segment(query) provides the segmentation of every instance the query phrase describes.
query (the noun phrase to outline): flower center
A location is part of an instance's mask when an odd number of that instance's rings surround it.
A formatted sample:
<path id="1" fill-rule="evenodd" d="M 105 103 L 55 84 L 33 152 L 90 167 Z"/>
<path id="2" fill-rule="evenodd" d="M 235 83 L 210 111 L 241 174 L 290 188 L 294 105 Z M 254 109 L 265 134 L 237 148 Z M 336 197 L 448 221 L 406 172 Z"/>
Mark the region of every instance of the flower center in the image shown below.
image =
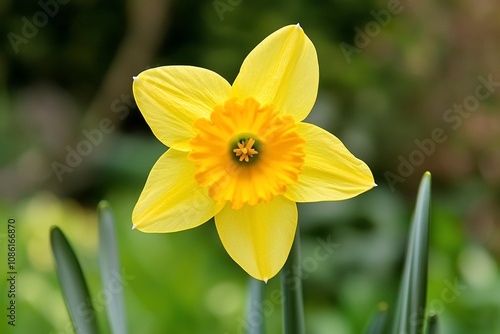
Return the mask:
<path id="1" fill-rule="evenodd" d="M 252 158 L 254 157 L 253 156 L 258 154 L 258 150 L 257 152 L 253 147 L 256 141 L 252 138 L 250 138 L 246 140 L 242 140 L 239 142 L 237 142 L 237 148 L 233 149 L 234 154 L 235 153 L 236 157 L 239 157 L 239 161 L 242 162 L 242 161 L 249 162 L 251 157 Z"/>
<path id="2" fill-rule="evenodd" d="M 297 125 L 292 116 L 283 114 L 278 111 L 271 105 L 261 106 L 254 98 L 249 98 L 241 103 L 235 99 L 227 100 L 224 105 L 216 106 L 212 112 L 209 119 L 202 118 L 197 120 L 193 125 L 193 129 L 196 134 L 190 141 L 191 151 L 187 157 L 196 164 L 195 179 L 201 187 L 207 187 L 209 196 L 219 203 L 230 202 L 233 209 L 240 209 L 244 204 L 255 205 L 263 201 L 269 202 L 274 196 L 284 194 L 288 185 L 296 183 L 304 160 L 304 153 L 305 141 L 296 131 Z"/>

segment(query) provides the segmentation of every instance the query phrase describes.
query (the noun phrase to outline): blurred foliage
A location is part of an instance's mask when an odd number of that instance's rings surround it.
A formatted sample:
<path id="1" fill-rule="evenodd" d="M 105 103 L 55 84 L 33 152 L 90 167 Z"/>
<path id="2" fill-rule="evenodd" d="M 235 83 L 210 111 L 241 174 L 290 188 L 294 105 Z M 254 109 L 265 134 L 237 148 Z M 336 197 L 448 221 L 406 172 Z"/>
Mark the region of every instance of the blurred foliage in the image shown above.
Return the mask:
<path id="1" fill-rule="evenodd" d="M 284 25 L 299 22 L 317 48 L 320 65 L 320 91 L 316 105 L 308 119 L 337 135 L 355 155 L 367 162 L 376 176 L 377 188 L 350 201 L 299 205 L 303 259 L 313 259 L 321 239 L 339 244 L 331 256 L 303 273 L 307 333 L 360 333 L 383 300 L 393 306 L 402 267 L 413 202 L 420 177 L 426 169 L 433 173 L 433 225 L 431 229 L 428 305 L 439 317 L 440 333 L 500 333 L 500 282 L 498 270 L 500 255 L 500 117 L 499 86 L 492 86 L 493 92 L 453 124 L 445 120 L 448 110 L 471 99 L 481 82 L 478 77 L 500 81 L 499 7 L 492 1 L 423 2 L 419 1 L 237 1 L 219 0 L 231 9 L 218 13 L 213 1 L 111 0 L 40 1 L 57 5 L 57 11 L 42 24 L 44 10 L 39 2 L 5 0 L 0 3 L 0 29 L 4 37 L 0 43 L 0 218 L 3 226 L 13 216 L 18 223 L 18 324 L 12 333 L 71 333 L 69 317 L 62 300 L 49 247 L 49 227 L 58 224 L 72 241 L 88 279 L 91 296 L 99 297 L 96 204 L 105 197 L 115 210 L 121 259 L 125 273 L 133 277 L 124 290 L 130 333 L 239 333 L 244 325 L 248 277 L 223 251 L 212 221 L 192 231 L 165 235 L 145 234 L 131 230 L 131 212 L 152 165 L 165 149 L 154 137 L 131 100 L 131 77 L 144 69 L 160 65 L 185 64 L 207 67 L 233 81 L 246 54 L 267 35 Z M 90 148 L 91 152 L 59 179 L 53 169 L 54 161 L 64 164 L 70 149 L 76 149 L 107 117 L 115 128 Z M 435 145 L 402 181 L 391 184 L 387 172 L 398 174 L 402 158 L 408 161 L 437 128 L 442 128 L 447 139 Z M 356 46 L 357 30 L 366 31 L 367 25 L 396 2 L 402 10 L 389 16 L 388 22 L 348 61 L 340 45 Z M 266 318 L 267 333 L 280 332 L 280 303 L 271 302 Z M 22 36 L 25 22 L 38 23 L 37 32 L 16 49 L 8 38 L 10 32 Z M 279 288 L 279 280 L 273 279 L 266 286 L 264 300 L 273 301 L 272 292 Z M 102 327 L 103 301 L 95 307 Z M 0 304 L 3 308 L 7 300 L 2 280 Z M 2 226 L 0 244 L 5 249 L 6 231 Z M 5 269 L 6 254 L 0 254 L 0 268 Z M 7 322 L 1 321 L 0 332 L 6 332 Z"/>

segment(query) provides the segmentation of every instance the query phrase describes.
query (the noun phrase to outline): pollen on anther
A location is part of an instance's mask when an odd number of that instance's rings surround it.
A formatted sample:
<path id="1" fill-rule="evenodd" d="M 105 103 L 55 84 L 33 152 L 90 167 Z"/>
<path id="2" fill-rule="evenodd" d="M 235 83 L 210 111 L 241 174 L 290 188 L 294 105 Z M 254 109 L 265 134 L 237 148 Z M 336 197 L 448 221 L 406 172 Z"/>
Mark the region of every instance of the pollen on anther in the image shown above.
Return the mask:
<path id="1" fill-rule="evenodd" d="M 252 138 L 247 139 L 249 140 L 244 140 L 240 142 L 237 143 L 238 148 L 233 149 L 234 154 L 235 152 L 236 157 L 239 157 L 239 161 L 242 162 L 242 161 L 249 162 L 250 158 L 253 158 L 254 155 L 258 154 L 258 151 L 253 148 L 254 143 L 255 145 L 255 140 Z"/>

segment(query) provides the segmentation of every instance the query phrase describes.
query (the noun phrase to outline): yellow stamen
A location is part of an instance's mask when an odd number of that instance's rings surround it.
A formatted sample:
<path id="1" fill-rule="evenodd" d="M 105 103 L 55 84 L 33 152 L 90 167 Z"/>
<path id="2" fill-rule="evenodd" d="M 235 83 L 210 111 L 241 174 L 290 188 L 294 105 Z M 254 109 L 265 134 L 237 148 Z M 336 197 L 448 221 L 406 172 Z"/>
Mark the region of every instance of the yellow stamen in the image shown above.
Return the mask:
<path id="1" fill-rule="evenodd" d="M 240 162 L 244 160 L 245 162 L 249 162 L 250 157 L 251 158 L 258 153 L 253 147 L 254 143 L 255 145 L 255 141 L 252 137 L 247 140 L 242 140 L 242 142 L 238 142 L 237 144 L 238 148 L 234 149 L 233 150 L 233 151 L 239 159 Z"/>

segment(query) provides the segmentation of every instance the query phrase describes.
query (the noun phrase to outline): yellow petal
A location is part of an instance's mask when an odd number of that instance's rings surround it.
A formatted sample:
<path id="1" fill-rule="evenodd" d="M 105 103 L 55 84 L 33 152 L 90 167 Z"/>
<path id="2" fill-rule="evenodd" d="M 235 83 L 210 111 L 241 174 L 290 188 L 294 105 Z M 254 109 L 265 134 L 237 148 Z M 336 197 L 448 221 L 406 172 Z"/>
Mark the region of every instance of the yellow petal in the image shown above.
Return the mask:
<path id="1" fill-rule="evenodd" d="M 300 123 L 297 130 L 306 142 L 304 163 L 298 178 L 298 183 L 287 187 L 286 197 L 294 201 L 299 202 L 333 201 L 347 199 L 353 197 L 370 189 L 376 185 L 371 172 L 367 165 L 350 153 L 340 140 L 333 135 L 317 126 L 305 123 Z"/>
<path id="2" fill-rule="evenodd" d="M 202 68 L 187 66 L 166 66 L 150 69 L 142 72 L 134 79 L 133 90 L 136 102 L 141 112 L 157 138 L 167 146 L 184 151 L 190 151 L 188 142 L 195 134 L 191 127 L 195 120 L 202 117 L 207 119 L 216 105 L 222 105 L 228 97 L 230 90 L 230 84 L 223 78 L 216 73 Z"/>
<path id="3" fill-rule="evenodd" d="M 319 71 L 316 51 L 312 43 L 299 25 L 291 25 L 280 29 L 269 36 L 254 48 L 244 61 L 231 91 L 231 96 L 243 100 L 249 97 L 253 97 L 262 105 L 273 104 L 284 113 L 292 115 L 297 122 L 303 120 L 311 110 L 316 100 L 319 80 Z"/>
<path id="4" fill-rule="evenodd" d="M 215 203 L 208 195 L 207 190 L 199 187 L 194 178 L 195 166 L 187 157 L 187 153 L 175 150 L 170 148 L 165 154 L 161 156 L 152 169 L 142 192 L 132 214 L 132 220 L 135 228 L 144 232 L 171 232 L 183 230 L 198 226 L 209 220 L 220 210 L 221 206 L 216 207 Z"/>
<path id="5" fill-rule="evenodd" d="M 255 206 L 245 205 L 241 210 L 234 210 L 227 204 L 215 217 L 216 226 L 221 240 L 227 252 L 248 274 L 257 279 L 266 281 L 276 275 L 283 266 L 291 249 L 297 225 L 297 211 L 296 204 L 282 196 L 276 196 L 268 203 L 261 203 Z"/>

